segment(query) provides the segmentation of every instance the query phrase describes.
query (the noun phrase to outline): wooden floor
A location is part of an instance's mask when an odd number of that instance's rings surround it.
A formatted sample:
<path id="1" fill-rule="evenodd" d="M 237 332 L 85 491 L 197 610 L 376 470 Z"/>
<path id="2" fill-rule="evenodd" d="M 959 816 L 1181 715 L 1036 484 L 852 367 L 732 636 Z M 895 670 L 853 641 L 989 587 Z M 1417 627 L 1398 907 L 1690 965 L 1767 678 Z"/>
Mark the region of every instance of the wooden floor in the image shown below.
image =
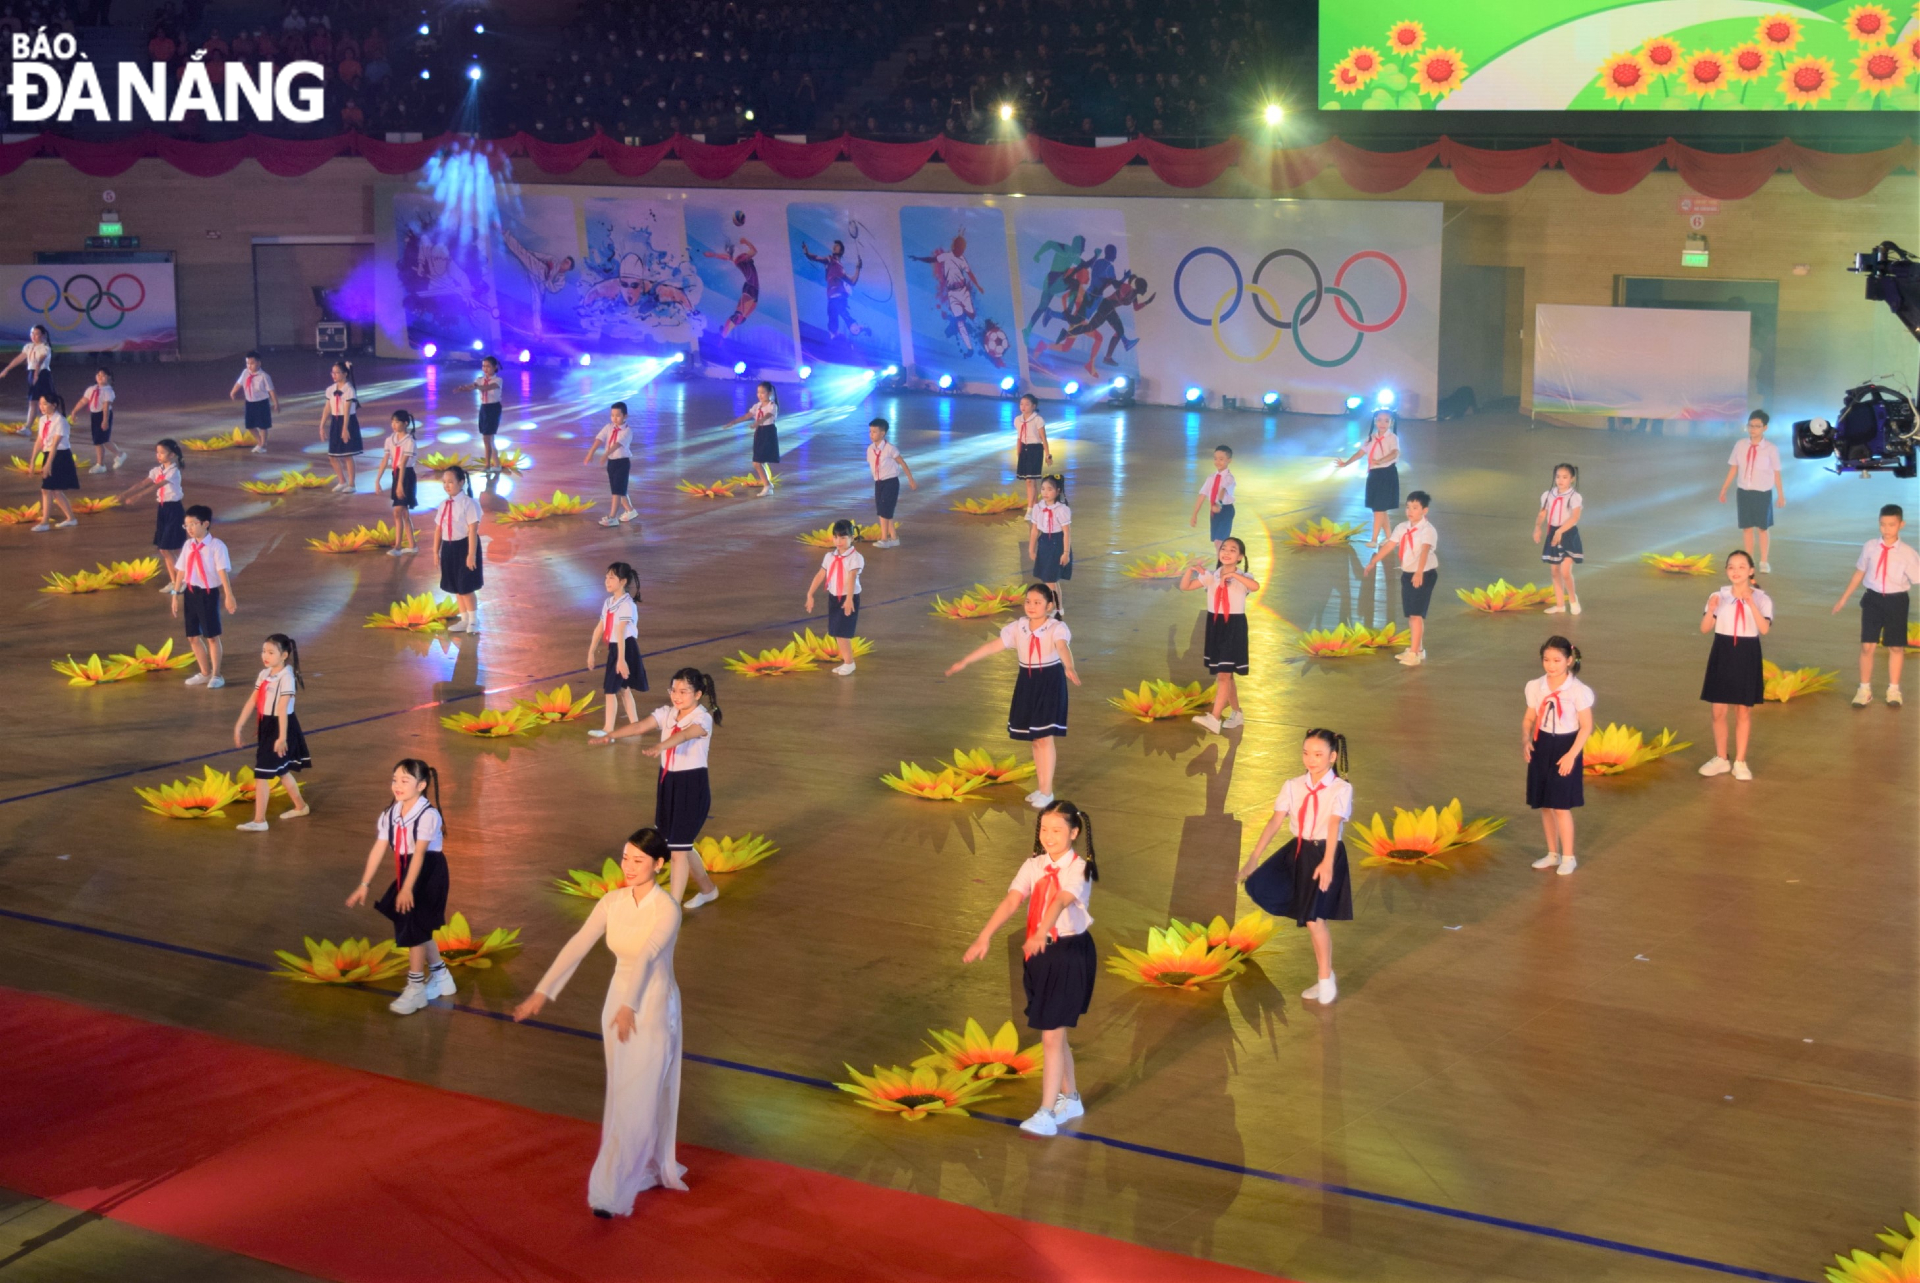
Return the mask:
<path id="1" fill-rule="evenodd" d="M 1713 504 L 1729 439 L 1535 429 L 1513 416 L 1406 426 L 1405 484 L 1433 492 L 1443 565 L 1423 669 L 1377 658 L 1305 663 L 1286 641 L 1293 628 L 1385 618 L 1391 582 L 1361 579 L 1351 552 L 1284 549 L 1283 528 L 1323 513 L 1360 521 L 1359 481 L 1326 463 L 1355 429 L 1338 420 L 1090 406 L 1051 425 L 1071 481 L 1077 570 L 1067 594 L 1081 674 L 1057 790 L 1097 817 L 1102 875 L 1092 906 L 1103 955 L 1167 920 L 1235 912 L 1234 870 L 1314 724 L 1349 735 L 1359 813 L 1461 800 L 1512 822 L 1448 872 L 1355 869 L 1355 921 L 1334 928 L 1341 1000 L 1324 1011 L 1296 997 L 1314 977 L 1305 935 L 1288 927 L 1225 992 L 1153 993 L 1104 974 L 1074 1043 L 1088 1110 L 1077 1139 L 1034 1140 L 989 1120 L 897 1121 L 806 1082 L 914 1058 L 926 1030 L 1019 1015 L 1019 958 L 1010 938 L 971 969 L 959 957 L 1030 846 L 1033 814 L 1014 799 L 940 806 L 886 791 L 882 772 L 1004 740 L 1010 659 L 940 675 L 991 628 L 930 617 L 932 595 L 1020 576 L 1023 526 L 948 512 L 956 498 L 1009 488 L 1010 404 L 817 389 L 783 414 L 784 483 L 771 500 L 696 501 L 672 487 L 745 471 L 745 434 L 710 426 L 744 409 L 747 385 L 654 382 L 608 364 L 509 380 L 508 435 L 536 461 L 511 498 L 605 491 L 579 457 L 612 398 L 635 405 L 638 525 L 607 532 L 583 517 L 492 530 L 479 638 L 434 641 L 360 628 L 365 615 L 438 582 L 427 560 L 311 553 L 305 538 L 389 515 L 377 496 L 255 499 L 236 485 L 315 452 L 316 397 L 291 398 L 267 459 L 238 451 L 189 459 L 187 499 L 214 507 L 238 569 L 229 689 L 213 693 L 166 679 L 69 689 L 48 662 L 178 637 L 150 587 L 73 598 L 35 593 L 43 575 L 147 551 L 149 511 L 86 516 L 76 531 L 0 530 L 0 672 L 16 710 L 0 773 L 0 983 L 557 1112 L 597 1117 L 603 1066 L 594 1042 L 445 1010 L 398 1020 L 370 993 L 296 986 L 241 966 L 310 936 L 385 935 L 384 919 L 345 909 L 395 758 L 423 754 L 445 770 L 455 907 L 480 927 L 520 926 L 527 949 L 499 969 L 461 978 L 461 1004 L 503 1011 L 528 990 L 587 907 L 549 889 L 568 867 L 596 867 L 651 810 L 653 766 L 632 747 L 589 749 L 582 724 L 525 742 L 483 743 L 442 729 L 441 714 L 496 705 L 579 671 L 608 560 L 633 560 L 646 582 L 640 634 L 653 677 L 787 640 L 818 557 L 793 536 L 871 509 L 861 458 L 867 417 L 886 414 L 922 487 L 902 497 L 903 548 L 869 551 L 860 672 L 751 680 L 722 673 L 711 834 L 769 833 L 782 850 L 687 919 L 677 957 L 688 1029 L 682 1133 L 689 1140 L 1312 1281 L 1804 1279 L 1920 1202 L 1916 993 L 1916 707 L 1850 709 L 1856 620 L 1828 614 L 1883 501 L 1920 509 L 1912 482 L 1839 480 L 1795 462 L 1767 586 L 1779 609 L 1768 657 L 1842 672 L 1833 691 L 1757 712 L 1751 784 L 1695 776 L 1710 751 L 1696 620 L 1712 581 L 1658 576 L 1640 553 L 1735 547 L 1731 508 Z M 1678 732 L 1696 747 L 1588 791 L 1574 878 L 1532 872 L 1541 833 L 1524 806 L 1517 722 L 1548 619 L 1474 615 L 1453 588 L 1544 577 L 1529 535 L 1535 498 L 1560 459 L 1582 466 L 1585 614 L 1561 623 L 1582 645 L 1600 720 Z M 1221 739 L 1183 722 L 1139 725 L 1103 702 L 1144 677 L 1199 677 L 1198 599 L 1120 575 L 1135 557 L 1206 548 L 1186 517 L 1215 441 L 1236 447 L 1241 526 L 1267 590 L 1255 617 L 1246 729 Z M 229 732 L 267 631 L 296 635 L 306 662 L 313 816 L 257 836 L 143 813 L 132 788 L 246 763 Z M 286 1272 L 20 1201 L 0 1209 L 0 1260 L 18 1278 L 278 1279 Z M 119 431 L 142 468 L 157 436 L 208 435 L 234 425 L 225 365 L 125 369 Z M 409 365 L 362 369 L 369 436 L 391 406 L 423 412 L 445 448 L 472 450 L 468 407 Z M 591 1029 L 609 964 L 599 953 L 550 1017 Z M 310 357 L 273 367 L 283 389 L 322 385 Z M 1024 1117 L 1039 1089 L 1026 1082 L 983 1112 Z M 33 483 L 6 470 L 0 500 L 27 503 Z"/>

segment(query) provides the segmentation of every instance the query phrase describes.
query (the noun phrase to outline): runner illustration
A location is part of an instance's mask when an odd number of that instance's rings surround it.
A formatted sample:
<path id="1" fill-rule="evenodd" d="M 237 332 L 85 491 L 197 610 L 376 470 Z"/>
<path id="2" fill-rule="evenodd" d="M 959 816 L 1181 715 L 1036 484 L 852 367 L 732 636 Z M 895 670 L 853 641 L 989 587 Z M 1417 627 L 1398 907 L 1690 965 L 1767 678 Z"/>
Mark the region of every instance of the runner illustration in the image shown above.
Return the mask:
<path id="1" fill-rule="evenodd" d="M 1070 313 L 1055 310 L 1051 303 L 1057 298 L 1067 298 L 1070 308 L 1074 297 L 1086 277 L 1081 270 L 1080 256 L 1085 252 L 1085 235 L 1076 235 L 1070 245 L 1049 239 L 1034 252 L 1033 261 L 1037 263 L 1046 255 L 1049 259 L 1039 302 L 1023 328 L 1023 338 L 1030 341 L 1032 332 L 1037 325 L 1048 320 L 1065 319 Z"/>
<path id="2" fill-rule="evenodd" d="M 741 272 L 743 278 L 740 296 L 733 312 L 722 326 L 721 337 L 727 337 L 753 314 L 757 307 L 760 289 L 758 267 L 754 260 L 758 250 L 744 235 L 737 244 L 729 243 L 723 251 L 704 251 L 702 256 L 730 262 Z"/>
<path id="3" fill-rule="evenodd" d="M 1113 333 L 1106 346 L 1105 364 L 1116 365 L 1115 353 L 1122 344 L 1129 352 L 1137 346 L 1138 337 L 1129 337 L 1124 328 L 1122 308 L 1138 312 L 1151 303 L 1156 296 L 1150 293 L 1148 280 L 1127 271 L 1118 282 L 1110 282 L 1111 288 L 1106 297 L 1097 300 L 1090 315 L 1067 328 L 1053 342 L 1039 344 L 1033 350 L 1036 356 L 1049 350 L 1067 353 L 1075 347 L 1081 337 L 1092 335 L 1093 343 L 1084 367 L 1089 376 L 1095 374 L 1095 362 L 1101 351 L 1099 329 L 1109 327 Z"/>

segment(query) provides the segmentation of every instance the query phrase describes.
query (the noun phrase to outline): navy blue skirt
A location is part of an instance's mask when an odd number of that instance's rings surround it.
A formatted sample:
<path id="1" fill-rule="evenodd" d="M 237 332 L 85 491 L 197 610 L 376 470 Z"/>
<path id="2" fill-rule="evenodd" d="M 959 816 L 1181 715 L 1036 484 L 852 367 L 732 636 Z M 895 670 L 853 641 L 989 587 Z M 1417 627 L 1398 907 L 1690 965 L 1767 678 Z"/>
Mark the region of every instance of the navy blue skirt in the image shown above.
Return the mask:
<path id="1" fill-rule="evenodd" d="M 1758 637 L 1735 638 L 1715 632 L 1700 699 L 1711 704 L 1752 706 L 1764 703 L 1764 674 L 1762 648 Z"/>
<path id="2" fill-rule="evenodd" d="M 157 505 L 155 528 L 153 543 L 157 550 L 176 552 L 183 547 L 187 538 L 184 523 L 184 503 L 179 500 L 163 501 Z"/>
<path id="3" fill-rule="evenodd" d="M 478 411 L 477 428 L 480 434 L 484 436 L 494 435 L 498 432 L 503 408 L 500 402 L 481 404 Z"/>
<path id="4" fill-rule="evenodd" d="M 1526 789 L 1528 807 L 1535 809 L 1567 810 L 1584 806 L 1584 756 L 1576 758 L 1570 773 L 1564 776 L 1559 774 L 1558 763 L 1575 741 L 1578 734 L 1568 732 L 1560 734 L 1544 733 L 1536 736 L 1527 766 Z"/>
<path id="5" fill-rule="evenodd" d="M 603 694 L 614 695 L 626 690 L 645 691 L 650 687 L 636 638 L 626 638 L 619 650 L 610 645 L 607 650 L 603 679 Z M 628 672 L 624 679 L 618 672 L 617 657 L 622 650 L 625 656 Z"/>
<path id="6" fill-rule="evenodd" d="M 417 506 L 417 479 L 414 467 L 410 464 L 396 472 L 390 484 L 389 497 L 394 507 L 406 509 L 410 511 Z"/>
<path id="7" fill-rule="evenodd" d="M 1072 563 L 1070 559 L 1063 560 L 1065 545 L 1065 532 L 1040 533 L 1035 543 L 1034 562 L 1034 577 L 1041 583 L 1052 584 L 1072 578 Z"/>
<path id="8" fill-rule="evenodd" d="M 777 426 L 772 424 L 755 427 L 752 448 L 752 463 L 764 465 L 781 462 L 781 457 Z"/>
<path id="9" fill-rule="evenodd" d="M 90 415 L 90 443 L 97 446 L 111 443 L 113 424 L 113 410 L 110 408 L 104 411 L 93 411 Z"/>
<path id="10" fill-rule="evenodd" d="M 1577 564 L 1583 561 L 1583 549 L 1579 527 L 1575 526 L 1562 532 L 1559 545 L 1555 547 L 1551 531 L 1544 536 L 1542 550 L 1542 561 L 1553 565 L 1568 559 Z"/>
<path id="11" fill-rule="evenodd" d="M 1250 899 L 1272 916 L 1290 918 L 1302 927 L 1312 920 L 1351 920 L 1353 916 L 1350 877 L 1344 842 L 1336 844 L 1333 873 L 1327 890 L 1320 889 L 1315 875 L 1325 851 L 1325 840 L 1303 842 L 1296 837 L 1281 847 L 1249 876 L 1244 884 Z"/>
<path id="12" fill-rule="evenodd" d="M 1399 485 L 1397 464 L 1378 468 L 1370 468 L 1367 474 L 1364 503 L 1369 511 L 1378 513 L 1395 510 L 1400 506 Z"/>
<path id="13" fill-rule="evenodd" d="M 672 849 L 691 849 L 710 813 L 711 799 L 709 773 L 705 766 L 682 771 L 661 770 L 656 790 L 656 811 L 654 825 Z"/>
<path id="14" fill-rule="evenodd" d="M 1088 932 L 1060 936 L 1023 963 L 1023 987 L 1026 997 L 1026 1022 L 1029 1028 L 1039 1031 L 1075 1026 L 1079 1017 L 1089 1009 L 1098 967 L 1097 951 Z"/>
<path id="15" fill-rule="evenodd" d="M 830 638 L 854 638 L 857 634 L 858 617 L 861 601 L 861 594 L 856 592 L 852 599 L 853 610 L 850 614 L 844 610 L 845 597 L 828 594 L 827 633 Z"/>
<path id="16" fill-rule="evenodd" d="M 1210 611 L 1204 617 L 1204 664 L 1207 671 L 1214 673 L 1229 672 L 1245 676 L 1249 670 L 1249 635 L 1248 618 L 1244 613 L 1221 616 Z"/>
<path id="17" fill-rule="evenodd" d="M 1045 446 L 1041 443 L 1025 443 L 1018 447 L 1016 466 L 1016 478 L 1021 479 L 1039 480 L 1044 474 Z"/>
<path id="18" fill-rule="evenodd" d="M 373 907 L 393 923 L 395 944 L 407 948 L 429 944 L 435 930 L 445 925 L 450 880 L 447 863 L 441 851 L 429 851 L 419 856 L 424 862 L 414 884 L 412 909 L 402 912 L 397 907 L 400 878 L 390 885 Z M 413 857 L 405 857 L 400 866 L 403 870 L 411 867 Z"/>
<path id="19" fill-rule="evenodd" d="M 1009 710 L 1008 735 L 1014 740 L 1028 740 L 1067 735 L 1069 696 L 1064 664 L 1056 662 L 1038 667 L 1019 666 Z"/>
<path id="20" fill-rule="evenodd" d="M 454 595 L 473 594 L 484 586 L 484 544 L 475 549 L 474 564 L 470 569 L 467 564 L 468 538 L 441 542 L 439 554 L 441 591 Z"/>
<path id="21" fill-rule="evenodd" d="M 342 457 L 357 456 L 364 452 L 361 430 L 356 414 L 343 417 L 337 415 L 329 416 L 326 422 L 327 450 L 329 457 Z"/>
<path id="22" fill-rule="evenodd" d="M 275 747 L 279 737 L 279 716 L 272 714 L 258 718 L 256 756 L 254 771 L 256 777 L 275 776 L 298 772 L 312 766 L 312 761 L 296 714 L 291 712 L 287 716 L 287 751 L 284 755 L 276 752 Z"/>

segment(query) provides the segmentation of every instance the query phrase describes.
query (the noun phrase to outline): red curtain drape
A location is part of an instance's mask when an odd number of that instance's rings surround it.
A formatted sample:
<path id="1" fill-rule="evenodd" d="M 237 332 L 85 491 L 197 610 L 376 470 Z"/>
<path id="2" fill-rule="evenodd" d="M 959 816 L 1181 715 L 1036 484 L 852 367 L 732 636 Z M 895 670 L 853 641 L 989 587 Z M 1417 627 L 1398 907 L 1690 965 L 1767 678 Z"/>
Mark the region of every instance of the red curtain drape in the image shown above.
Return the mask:
<path id="1" fill-rule="evenodd" d="M 756 158 L 779 177 L 798 181 L 819 175 L 844 154 L 862 176 L 878 184 L 900 184 L 939 156 L 956 178 L 971 186 L 996 186 L 1011 178 L 1022 161 L 1036 161 L 1067 185 L 1093 190 L 1114 179 L 1129 162 L 1141 158 L 1161 182 L 1176 188 L 1204 187 L 1235 166 L 1256 186 L 1276 192 L 1297 191 L 1331 167 L 1355 190 L 1379 195 L 1403 189 L 1437 161 L 1467 190 L 1488 195 L 1517 190 L 1543 170 L 1559 166 L 1584 190 L 1604 195 L 1624 194 L 1665 162 L 1697 193 L 1726 200 L 1751 196 L 1775 173 L 1788 172 L 1816 196 L 1845 200 L 1864 196 L 1896 169 L 1916 169 L 1914 141 L 1866 153 L 1823 153 L 1786 140 L 1747 153 L 1710 153 L 1673 140 L 1624 154 L 1588 151 L 1556 140 L 1515 150 L 1479 148 L 1447 138 L 1405 151 L 1371 151 L 1337 138 L 1297 148 L 1256 148 L 1237 138 L 1208 147 L 1180 148 L 1146 138 L 1108 147 L 1083 147 L 1040 138 L 981 144 L 940 137 L 912 143 L 885 143 L 846 136 L 797 144 L 759 134 L 730 144 L 708 144 L 683 136 L 635 147 L 601 134 L 572 143 L 548 143 L 521 133 L 491 144 L 504 155 L 526 158 L 543 173 L 564 174 L 597 157 L 622 177 L 640 178 L 672 154 L 704 181 L 722 181 Z M 455 137 L 451 134 L 400 144 L 353 132 L 311 141 L 255 136 L 200 142 L 147 132 L 106 142 L 45 135 L 0 146 L 0 177 L 36 157 L 57 157 L 90 177 L 116 177 L 141 159 L 156 158 L 196 178 L 223 175 L 250 158 L 278 177 L 298 177 L 341 155 L 360 155 L 382 174 L 412 173 Z"/>

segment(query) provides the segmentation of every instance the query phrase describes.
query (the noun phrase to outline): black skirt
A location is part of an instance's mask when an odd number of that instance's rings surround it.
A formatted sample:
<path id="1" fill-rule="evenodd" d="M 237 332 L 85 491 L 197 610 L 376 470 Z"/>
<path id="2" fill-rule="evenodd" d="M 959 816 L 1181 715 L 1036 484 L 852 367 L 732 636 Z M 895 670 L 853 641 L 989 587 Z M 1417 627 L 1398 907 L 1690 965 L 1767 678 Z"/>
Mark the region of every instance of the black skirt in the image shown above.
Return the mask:
<path id="1" fill-rule="evenodd" d="M 1389 465 L 1382 467 L 1369 469 L 1366 481 L 1364 502 L 1367 509 L 1373 513 L 1391 511 L 1400 507 L 1399 484 L 1397 465 Z"/>
<path id="2" fill-rule="evenodd" d="M 391 920 L 394 926 L 394 939 L 397 946 L 410 948 L 431 943 L 433 931 L 445 925 L 449 882 L 448 867 L 442 851 L 428 851 L 421 857 L 424 862 L 415 882 L 412 908 L 402 914 L 396 907 L 401 882 L 398 878 L 388 887 L 373 907 Z M 403 869 L 410 867 L 412 857 L 406 857 L 402 864 Z"/>
<path id="3" fill-rule="evenodd" d="M 1584 806 L 1584 757 L 1577 757 L 1570 773 L 1564 776 L 1559 774 L 1558 763 L 1577 738 L 1576 732 L 1539 734 L 1533 742 L 1531 756 L 1527 764 L 1526 793 L 1527 806 L 1536 809 L 1566 810 Z"/>
<path id="4" fill-rule="evenodd" d="M 857 634 L 858 617 L 862 595 L 856 592 L 852 599 L 853 610 L 849 614 L 843 607 L 846 598 L 829 594 L 827 616 L 827 635 L 831 638 L 854 638 Z"/>
<path id="5" fill-rule="evenodd" d="M 757 464 L 771 464 L 780 462 L 781 458 L 777 425 L 769 424 L 755 427 L 752 446 L 752 463 Z"/>
<path id="6" fill-rule="evenodd" d="M 1246 676 L 1249 666 L 1249 637 L 1248 618 L 1244 613 L 1222 616 L 1209 611 L 1205 616 L 1204 663 L 1207 671 L 1213 673 L 1230 672 Z"/>
<path id="7" fill-rule="evenodd" d="M 1544 536 L 1541 561 L 1552 564 L 1556 564 L 1565 560 L 1570 560 L 1577 564 L 1583 561 L 1584 556 L 1579 527 L 1575 526 L 1563 532 L 1558 547 L 1554 545 L 1551 530 Z"/>
<path id="8" fill-rule="evenodd" d="M 1028 740 L 1067 735 L 1068 687 L 1063 663 L 1057 662 L 1037 667 L 1019 666 L 1009 710 L 1008 735 L 1014 740 Z"/>
<path id="9" fill-rule="evenodd" d="M 1081 932 L 1050 941 L 1044 949 L 1023 961 L 1023 986 L 1026 996 L 1026 1022 L 1029 1028 L 1039 1031 L 1076 1026 L 1078 1018 L 1089 1010 L 1098 966 L 1097 952 L 1089 933 Z"/>
<path id="10" fill-rule="evenodd" d="M 874 481 L 874 502 L 877 516 L 885 520 L 894 520 L 900 492 L 900 478 L 894 477 Z"/>
<path id="11" fill-rule="evenodd" d="M 94 411 L 90 413 L 90 438 L 93 445 L 105 445 L 111 443 L 113 423 L 113 412 L 110 408 L 104 411 Z"/>
<path id="12" fill-rule="evenodd" d="M 417 506 L 417 479 L 414 467 L 410 464 L 396 471 L 390 484 L 389 497 L 394 507 L 406 509 L 410 511 Z"/>
<path id="13" fill-rule="evenodd" d="M 42 370 L 38 375 L 29 374 L 27 383 L 26 394 L 29 407 L 29 419 L 37 412 L 37 400 L 43 396 L 53 398 L 57 396 L 50 368 Z"/>
<path id="14" fill-rule="evenodd" d="M 364 452 L 360 426 L 356 414 L 344 416 L 331 415 L 326 420 L 327 452 L 330 457 L 343 457 L 356 456 Z"/>
<path id="15" fill-rule="evenodd" d="M 616 659 L 618 653 L 613 646 L 608 646 L 603 677 L 603 693 L 613 695 L 625 690 L 645 691 L 649 689 L 648 679 L 642 662 L 640 650 L 636 638 L 626 638 L 621 646 L 627 663 L 628 675 L 623 678 L 618 671 Z"/>
<path id="16" fill-rule="evenodd" d="M 679 771 L 661 770 L 657 785 L 654 827 L 665 837 L 670 848 L 691 849 L 710 813 L 711 797 L 709 773 L 706 767 Z"/>
<path id="17" fill-rule="evenodd" d="M 176 552 L 183 547 L 187 539 L 184 523 L 184 505 L 182 500 L 168 500 L 157 505 L 153 543 L 157 550 Z"/>
<path id="18" fill-rule="evenodd" d="M 1050 584 L 1072 579 L 1072 563 L 1070 559 L 1064 560 L 1065 536 L 1064 531 L 1039 534 L 1035 543 L 1034 562 L 1034 576 L 1039 582 Z"/>
<path id="19" fill-rule="evenodd" d="M 279 735 L 279 716 L 271 714 L 258 718 L 256 758 L 253 771 L 257 777 L 296 773 L 313 765 L 296 713 L 287 714 L 287 751 L 284 756 L 274 751 Z"/>
<path id="20" fill-rule="evenodd" d="M 1700 699 L 1711 704 L 1754 706 L 1764 702 L 1764 679 L 1762 650 L 1759 637 L 1736 638 L 1715 632 Z"/>
<path id="21" fill-rule="evenodd" d="M 1301 927 L 1314 920 L 1345 921 L 1353 918 L 1350 878 L 1344 842 L 1336 844 L 1332 879 L 1327 890 L 1320 889 L 1315 874 L 1326 849 L 1324 840 L 1303 842 L 1296 838 L 1283 845 L 1245 880 L 1246 893 L 1259 907 L 1275 917 L 1291 918 Z"/>
<path id="22" fill-rule="evenodd" d="M 479 434 L 485 436 L 495 435 L 498 431 L 502 415 L 503 406 L 500 402 L 481 404 L 478 411 L 477 426 Z"/>
<path id="23" fill-rule="evenodd" d="M 61 449 L 54 452 L 49 466 L 40 488 L 44 491 L 63 491 L 80 489 L 80 484 L 71 449 Z"/>
<path id="24" fill-rule="evenodd" d="M 1429 612 L 1430 605 L 1437 579 L 1437 570 L 1430 568 L 1422 573 L 1421 583 L 1416 587 L 1411 573 L 1403 571 L 1401 575 L 1401 599 L 1403 613 L 1409 618 L 1426 616 Z"/>
<path id="25" fill-rule="evenodd" d="M 484 586 L 484 545 L 476 546 L 473 567 L 466 565 L 470 537 L 452 541 L 443 540 L 440 545 L 440 587 L 443 592 L 458 595 L 475 593 Z"/>
<path id="26" fill-rule="evenodd" d="M 263 399 L 258 401 L 249 400 L 244 402 L 244 425 L 246 429 L 254 431 L 270 431 L 272 427 L 272 414 L 270 400 Z"/>
<path id="27" fill-rule="evenodd" d="M 1041 443 L 1027 443 L 1019 445 L 1016 464 L 1016 478 L 1038 480 L 1044 476 L 1045 445 Z"/>

